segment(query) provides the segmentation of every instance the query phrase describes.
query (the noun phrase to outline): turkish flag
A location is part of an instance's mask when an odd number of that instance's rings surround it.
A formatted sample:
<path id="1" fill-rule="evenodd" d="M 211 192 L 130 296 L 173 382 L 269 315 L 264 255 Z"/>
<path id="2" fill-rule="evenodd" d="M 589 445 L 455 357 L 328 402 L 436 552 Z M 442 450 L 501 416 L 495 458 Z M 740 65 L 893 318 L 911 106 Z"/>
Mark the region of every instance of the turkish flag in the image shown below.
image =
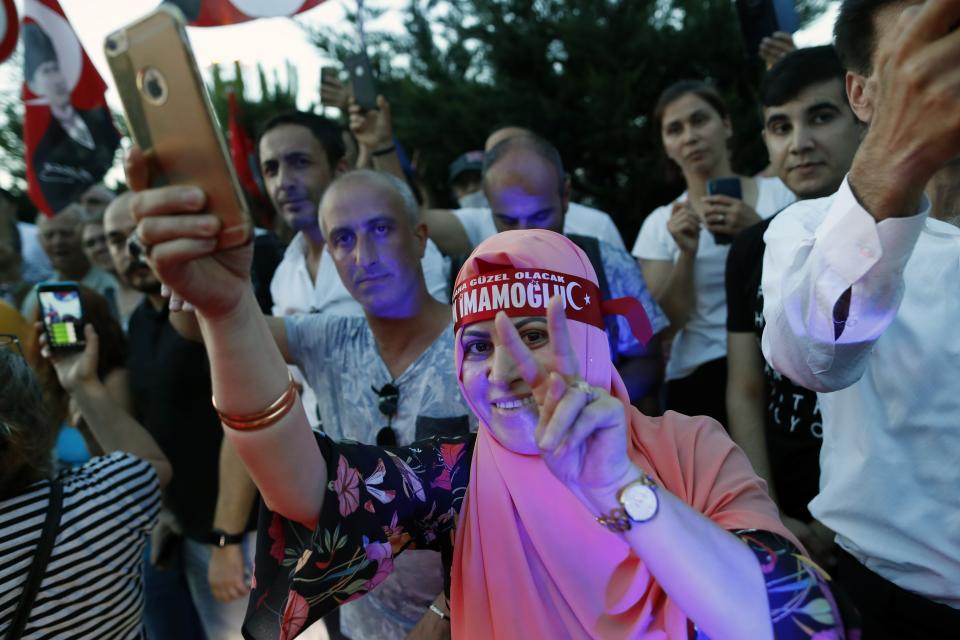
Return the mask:
<path id="1" fill-rule="evenodd" d="M 259 174 L 253 140 L 241 123 L 241 115 L 240 106 L 235 93 L 231 91 L 227 94 L 228 100 L 228 119 L 229 143 L 231 158 L 236 170 L 241 185 L 253 203 L 261 203 L 264 199 L 264 193 L 263 186 L 257 178 Z M 257 219 L 258 224 L 265 227 L 269 226 L 269 219 Z"/>
<path id="2" fill-rule="evenodd" d="M 56 0 L 25 0 L 20 32 L 24 47 L 24 81 L 22 96 L 25 107 L 24 138 L 29 197 L 38 208 L 50 217 L 76 200 L 86 189 L 100 181 L 113 164 L 119 136 L 104 98 L 106 85 L 90 61 Z"/>
<path id="3" fill-rule="evenodd" d="M 176 5 L 184 14 L 190 26 L 208 27 L 228 25 L 266 17 L 290 16 L 303 12 L 320 4 L 325 0 L 168 0 L 167 4 Z"/>
<path id="4" fill-rule="evenodd" d="M 19 32 L 17 12 L 13 0 L 2 0 L 0 8 L 0 62 L 5 61 L 15 49 L 18 39 Z"/>

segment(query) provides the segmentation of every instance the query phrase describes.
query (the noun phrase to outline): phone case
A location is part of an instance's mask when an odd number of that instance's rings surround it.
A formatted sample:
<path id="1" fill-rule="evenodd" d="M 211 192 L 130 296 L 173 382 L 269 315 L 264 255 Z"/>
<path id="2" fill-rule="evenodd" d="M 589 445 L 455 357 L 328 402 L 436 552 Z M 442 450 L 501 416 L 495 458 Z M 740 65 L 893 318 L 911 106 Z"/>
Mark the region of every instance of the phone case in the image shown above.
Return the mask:
<path id="1" fill-rule="evenodd" d="M 737 199 L 742 199 L 742 186 L 739 178 L 733 177 L 719 178 L 708 181 L 707 186 L 708 195 L 722 195 Z"/>
<path id="2" fill-rule="evenodd" d="M 369 59 L 364 52 L 350 56 L 345 62 L 350 75 L 353 94 L 358 106 L 365 110 L 372 110 L 377 108 L 377 90 Z"/>
<path id="3" fill-rule="evenodd" d="M 221 249 L 246 244 L 252 232 L 252 218 L 229 155 L 187 37 L 181 12 L 174 7 L 164 4 L 143 18 L 109 35 L 104 44 L 106 56 L 119 93 L 130 130 L 137 145 L 147 153 L 151 163 L 152 187 L 170 184 L 199 186 L 207 193 L 207 210 L 221 218 L 222 228 L 218 242 Z"/>

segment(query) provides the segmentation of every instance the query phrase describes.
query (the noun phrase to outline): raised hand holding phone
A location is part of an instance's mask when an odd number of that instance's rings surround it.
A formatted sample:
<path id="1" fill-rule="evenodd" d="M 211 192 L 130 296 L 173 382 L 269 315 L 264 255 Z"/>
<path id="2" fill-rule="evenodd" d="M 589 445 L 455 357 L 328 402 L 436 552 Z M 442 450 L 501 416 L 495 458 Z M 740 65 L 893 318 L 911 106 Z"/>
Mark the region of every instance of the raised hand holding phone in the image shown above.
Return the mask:
<path id="1" fill-rule="evenodd" d="M 133 138 L 152 164 L 149 178 L 151 186 L 178 185 L 196 185 L 204 191 L 206 209 L 218 217 L 220 224 L 216 238 L 220 247 L 228 248 L 246 244 L 252 237 L 252 219 L 200 74 L 185 31 L 183 16 L 176 7 L 165 4 L 143 18 L 109 35 L 103 45 Z"/>
<path id="2" fill-rule="evenodd" d="M 51 352 L 61 353 L 75 351 L 83 351 L 86 345 L 83 315 L 79 286 L 74 282 L 48 282 L 38 285 L 37 294 L 45 343 Z"/>
<path id="3" fill-rule="evenodd" d="M 320 92 L 321 104 L 325 107 L 333 107 L 338 109 L 345 113 L 349 106 L 349 101 L 352 96 L 350 86 L 342 83 L 339 78 L 335 68 L 331 67 L 323 67 L 321 70 L 321 79 Z"/>
<path id="4" fill-rule="evenodd" d="M 372 110 L 377 108 L 377 89 L 370 62 L 366 54 L 362 52 L 346 58 L 345 64 L 350 76 L 353 97 L 362 110 Z"/>
<path id="5" fill-rule="evenodd" d="M 206 210 L 206 193 L 197 187 L 174 185 L 150 189 L 150 167 L 145 154 L 135 146 L 129 152 L 125 162 L 127 180 L 131 190 L 137 192 L 131 202 L 132 211 L 138 223 L 137 234 L 150 248 L 148 262 L 166 286 L 208 318 L 226 314 L 235 308 L 249 287 L 253 248 L 252 242 L 229 250 L 220 248 L 217 241 L 222 220 Z"/>
<path id="6" fill-rule="evenodd" d="M 53 366 L 59 381 L 65 391 L 72 393 L 82 384 L 97 380 L 97 372 L 99 349 L 99 339 L 92 325 L 85 325 L 83 331 L 83 348 L 66 351 L 52 348 L 46 333 L 40 335 L 41 355 L 49 360 Z"/>

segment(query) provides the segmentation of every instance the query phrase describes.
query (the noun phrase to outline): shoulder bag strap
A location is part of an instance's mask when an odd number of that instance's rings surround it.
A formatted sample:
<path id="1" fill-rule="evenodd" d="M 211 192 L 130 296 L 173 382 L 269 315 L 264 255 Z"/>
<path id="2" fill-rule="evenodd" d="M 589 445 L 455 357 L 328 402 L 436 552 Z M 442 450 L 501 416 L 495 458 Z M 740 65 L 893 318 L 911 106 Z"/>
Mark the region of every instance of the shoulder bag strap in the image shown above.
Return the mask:
<path id="1" fill-rule="evenodd" d="M 28 619 L 30 611 L 38 593 L 54 544 L 61 517 L 63 492 L 62 483 L 58 477 L 51 482 L 48 508 L 46 514 L 46 518 L 34 561 L 31 567 L 20 599 L 7 634 L 7 640 L 20 640 Z"/>

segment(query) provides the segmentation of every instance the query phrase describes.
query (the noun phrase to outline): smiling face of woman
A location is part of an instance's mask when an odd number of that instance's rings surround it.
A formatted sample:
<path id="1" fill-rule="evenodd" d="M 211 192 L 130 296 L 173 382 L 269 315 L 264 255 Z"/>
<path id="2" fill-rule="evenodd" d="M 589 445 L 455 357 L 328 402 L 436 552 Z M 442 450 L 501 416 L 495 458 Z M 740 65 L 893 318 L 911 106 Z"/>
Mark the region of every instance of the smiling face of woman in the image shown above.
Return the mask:
<path id="1" fill-rule="evenodd" d="M 480 420 L 486 424 L 500 443 L 516 453 L 535 455 L 540 453 L 534 437 L 539 415 L 531 386 L 524 380 L 516 363 L 496 334 L 493 319 L 465 326 L 460 339 L 463 351 L 461 377 L 465 394 Z M 511 319 L 523 342 L 540 364 L 546 367 L 551 357 L 546 317 L 520 317 Z"/>

